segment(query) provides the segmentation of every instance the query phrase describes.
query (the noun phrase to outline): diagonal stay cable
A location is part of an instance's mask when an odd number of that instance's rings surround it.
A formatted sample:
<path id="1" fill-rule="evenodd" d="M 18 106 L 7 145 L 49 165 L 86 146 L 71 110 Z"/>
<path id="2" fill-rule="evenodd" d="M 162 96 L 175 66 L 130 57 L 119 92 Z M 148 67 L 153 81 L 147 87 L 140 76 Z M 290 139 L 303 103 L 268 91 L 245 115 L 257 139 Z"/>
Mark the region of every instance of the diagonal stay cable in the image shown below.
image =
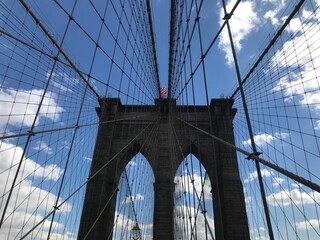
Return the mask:
<path id="1" fill-rule="evenodd" d="M 155 124 L 153 128 L 150 132 L 149 134 L 139 148 L 139 152 L 146 146 L 147 148 L 150 147 L 151 140 L 155 140 L 154 134 L 156 133 L 159 128 L 159 124 Z M 137 216 L 134 204 L 134 198 L 132 195 L 132 191 L 130 187 L 128 174 L 126 169 L 125 167 L 124 172 L 125 176 L 128 187 L 128 191 L 130 196 L 130 201 L 132 205 L 133 210 L 136 223 L 137 222 L 138 222 Z M 111 232 L 107 238 L 107 240 L 112 239 Z M 118 217 L 115 221 L 113 226 L 115 226 L 117 224 L 118 220 Z M 156 127 L 157 125 L 157 127 L 156 131 L 153 129 Z M 122 203 L 121 207 L 122 209 L 122 207 L 124 203 Z M 154 144 L 153 142 L 152 144 Z M 153 136 L 150 136 L 151 135 Z M 141 236 L 140 237 L 141 239 Z"/>
<path id="2" fill-rule="evenodd" d="M 35 14 L 32 10 L 30 6 L 23 0 L 19 0 L 25 9 L 30 15 L 38 25 L 44 33 L 50 40 L 53 44 L 59 51 L 64 57 L 71 66 L 77 73 L 80 77 L 88 86 L 99 99 L 99 100 L 103 100 L 102 99 L 96 90 L 90 83 L 83 75 L 79 70 L 77 67 L 68 56 L 52 35 L 41 22 L 40 20 Z M 70 21 L 72 20 L 71 18 Z"/>
<path id="3" fill-rule="evenodd" d="M 76 189 L 63 201 L 58 205 L 57 204 L 56 208 L 59 208 L 64 204 L 73 196 L 80 190 L 89 182 L 93 179 L 104 169 L 115 159 L 135 141 L 143 133 L 158 119 L 156 118 L 151 122 L 144 128 L 132 139 L 117 153 L 107 162 L 103 165 L 94 173 L 83 183 Z M 47 219 L 52 215 L 55 210 L 53 210 L 50 212 L 45 216 L 25 234 L 19 239 L 24 239 L 35 229 L 39 226 Z"/>
<path id="4" fill-rule="evenodd" d="M 29 131 L 26 133 L 17 134 L 13 135 L 9 135 L 0 137 L 0 140 L 13 138 L 31 135 L 34 136 L 38 134 L 53 132 L 71 129 L 75 129 L 77 128 L 93 126 L 98 125 L 106 124 L 111 123 L 118 122 L 140 118 L 150 116 L 155 114 L 153 113 L 151 114 L 145 114 L 137 116 L 119 119 L 113 120 L 104 121 L 100 122 L 92 123 L 77 125 L 67 126 L 69 127 L 58 128 L 47 130 L 37 131 L 31 132 Z"/>
<path id="5" fill-rule="evenodd" d="M 108 205 L 110 201 L 114 195 L 118 190 L 119 184 L 118 186 L 114 191 L 111 196 L 108 200 L 95 220 L 85 236 L 83 240 L 87 239 L 87 238 L 100 218 Z M 140 145 L 140 150 L 143 148 L 146 143 L 149 143 L 150 135 L 154 133 L 154 128 L 159 125 L 157 124 L 155 124 L 152 128 L 152 129 L 141 146 Z M 130 196 L 130 200 L 132 204 L 135 217 L 136 223 L 137 221 L 137 215 L 134 207 L 132 195 L 129 183 L 128 184 Z M 126 169 L 124 169 L 126 178 L 127 183 L 128 182 L 128 178 L 127 174 Z M 109 234 L 108 239 L 112 236 L 110 235 Z"/>
<path id="6" fill-rule="evenodd" d="M 225 15 L 224 19 L 226 20 L 227 28 L 229 39 L 231 49 L 234 62 L 237 78 L 240 90 L 242 103 L 244 109 L 247 126 L 251 142 L 252 149 L 254 154 L 257 153 L 256 143 L 255 143 L 253 131 L 252 126 L 250 119 L 249 114 L 246 98 L 243 88 L 239 66 L 237 56 L 235 49 L 233 38 L 232 34 L 229 20 L 231 19 L 231 15 L 227 12 L 225 0 L 222 0 L 223 10 Z M 264 185 L 262 180 L 262 176 L 259 163 L 258 161 L 255 161 L 256 169 L 257 169 L 258 179 L 260 188 L 260 192 L 262 199 L 265 214 L 268 230 L 269 236 L 271 240 L 274 240 L 274 235 L 271 222 L 270 213 L 267 202 L 266 197 Z"/>
<path id="7" fill-rule="evenodd" d="M 66 174 L 68 169 L 70 169 L 69 164 L 73 148 L 77 134 L 78 130 L 79 132 L 79 127 L 74 129 L 72 138 L 70 142 L 70 146 L 66 160 L 64 167 L 64 171 L 63 172 L 62 177 L 57 195 L 56 194 L 56 199 L 53 207 L 54 209 L 50 223 L 50 225 L 47 236 L 47 240 L 51 239 L 50 238 L 53 225 L 56 213 L 57 212 L 55 211 L 60 209 L 56 207 L 59 201 L 62 191 L 63 185 L 65 182 Z M 77 118 L 76 125 L 78 125 L 80 121 L 82 113 L 83 113 L 83 107 L 85 103 L 86 96 L 88 88 L 87 84 L 85 87 L 85 91 L 84 91 L 80 107 Z"/>
<path id="8" fill-rule="evenodd" d="M 171 5 L 170 10 L 171 8 L 170 21 L 170 29 L 169 52 L 169 57 L 168 82 L 168 98 L 171 98 L 172 93 L 170 92 L 172 91 L 171 87 L 172 83 L 172 78 L 171 80 L 173 69 L 172 70 L 173 61 L 174 49 L 175 33 L 174 29 L 176 24 L 176 9 L 177 1 L 175 0 L 171 0 Z"/>
<path id="9" fill-rule="evenodd" d="M 128 120 L 130 120 L 141 117 L 146 116 L 150 116 L 155 115 L 154 113 L 152 114 L 148 114 L 135 117 L 131 118 L 126 118 L 117 120 L 113 120 L 96 123 L 92 124 L 88 124 L 80 125 L 79 127 L 88 126 L 104 124 L 108 123 L 117 122 Z M 32 173 L 29 173 L 31 174 L 25 176 L 24 179 L 23 179 L 16 183 L 14 187 L 18 186 L 24 180 L 31 176 Z M 79 128 L 77 126 L 73 126 L 68 128 L 57 129 L 57 131 L 66 129 L 70 129 L 75 128 L 75 129 Z M 6 196 L 9 192 L 8 190 L 7 192 L 3 193 L 1 197 L 0 198 L 2 198 Z M 49 131 L 41 131 L 39 132 L 34 132 L 34 134 L 43 133 Z M 10 166 L 10 168 L 12 168 L 18 165 L 20 163 L 13 164 L 15 165 Z M 40 164 L 35 170 L 36 171 L 41 168 Z M 5 169 L 0 173 L 0 174 L 9 169 L 9 168 Z"/>
<path id="10" fill-rule="evenodd" d="M 28 135 L 25 146 L 24 147 L 23 152 L 21 155 L 17 169 L 14 175 L 13 181 L 12 181 L 8 196 L 4 207 L 0 221 L 0 229 L 3 225 L 6 213 L 10 203 L 12 194 L 21 168 L 24 157 L 25 157 L 26 151 L 30 143 L 30 142 L 32 135 Z M 51 80 L 52 78 L 53 72 L 57 64 L 57 60 L 55 60 L 53 64 L 47 81 L 44 87 L 42 95 L 40 99 L 40 101 L 37 107 L 36 113 L 31 126 L 30 131 L 32 132 L 34 129 L 43 103 Z M 70 20 L 69 20 L 65 28 L 63 36 L 60 45 L 56 42 L 55 41 L 56 46 L 58 49 L 58 51 L 56 55 L 56 59 L 58 58 L 61 53 L 61 48 L 63 44 L 68 30 L 70 25 Z M 42 26 L 42 25 L 39 19 L 38 18 L 37 24 Z M 74 10 L 77 2 L 75 2 L 73 6 L 72 11 Z M 21 3 L 24 0 L 20 0 Z"/>
<path id="11" fill-rule="evenodd" d="M 173 125 L 172 120 L 170 117 L 170 125 L 174 134 L 176 141 L 178 144 L 178 148 L 182 156 L 183 157 L 184 157 L 183 152 L 180 141 L 179 140 L 177 136 L 176 131 Z M 203 208 L 201 199 L 202 195 L 203 189 L 202 189 L 200 198 L 197 192 L 193 181 L 191 181 L 193 189 L 198 201 L 202 212 L 206 211 Z M 209 224 L 207 218 L 206 214 L 204 214 L 205 223 L 209 230 L 210 234 L 212 238 L 213 240 L 214 238 L 214 236 L 211 229 Z M 190 178 L 192 180 L 191 175 L 189 171 L 189 169 L 187 169 L 188 175 Z"/>
<path id="12" fill-rule="evenodd" d="M 160 88 L 160 84 L 159 73 L 157 57 L 156 51 L 155 40 L 154 32 L 153 27 L 152 13 L 151 11 L 150 0 L 146 0 L 147 9 L 148 15 L 149 25 L 151 37 L 152 48 L 153 52 L 153 58 L 154 63 L 153 63 L 155 68 L 156 74 L 157 87 L 158 87 L 159 98 L 161 97 Z"/>
<path id="13" fill-rule="evenodd" d="M 219 37 L 221 33 L 226 25 L 226 20 L 225 20 L 216 34 L 213 38 L 211 42 L 204 53 L 200 58 L 200 61 L 196 65 L 194 69 L 190 74 L 190 76 L 189 78 L 184 85 L 177 97 L 178 98 L 187 87 L 190 82 L 193 78 L 193 77 L 210 51 L 213 46 Z M 233 15 L 241 0 L 237 0 L 237 1 L 234 6 L 230 12 L 230 15 Z"/>
<path id="14" fill-rule="evenodd" d="M 57 61 L 58 62 L 65 65 L 69 66 L 71 66 L 66 63 L 65 63 L 61 60 L 55 56 L 42 50 L 39 48 L 19 38 L 8 32 L 3 29 L 0 29 L 0 33 L 10 38 L 11 38 L 16 41 L 42 54 L 51 59 L 56 59 Z"/>
<path id="15" fill-rule="evenodd" d="M 100 79 L 97 78 L 85 72 L 80 69 L 74 69 L 74 65 L 65 62 L 57 57 L 50 54 L 40 49 L 33 45 L 22 40 L 8 32 L 2 29 L 0 29 L 0 33 L 5 35 L 10 38 L 11 38 L 20 43 L 40 53 L 49 58 L 54 60 L 63 65 L 70 68 L 73 68 L 77 73 L 92 79 L 93 80 L 114 90 L 121 91 L 119 92 L 127 96 L 127 93 L 125 93 L 117 88 L 113 86 L 109 83 L 106 83 Z M 136 100 L 140 103 L 143 104 L 145 103 L 141 101 L 132 96 L 128 96 L 132 99 Z M 131 82 L 132 81 L 131 77 L 126 74 L 128 73 L 123 73 L 129 78 Z M 98 96 L 96 92 L 93 93 Z M 150 96 L 147 97 L 151 100 Z M 141 90 L 140 87 L 136 86 Z M 137 70 L 135 72 L 138 74 Z"/>
<path id="16" fill-rule="evenodd" d="M 94 222 L 93 223 L 92 225 L 83 239 L 84 240 L 86 240 L 90 233 L 91 232 L 98 221 L 109 204 L 111 200 L 114 196 L 118 190 L 118 185 L 117 188 L 115 188 L 110 197 L 107 201 L 106 203 L 103 207 L 101 211 Z"/>
<path id="17" fill-rule="evenodd" d="M 275 35 L 270 41 L 268 45 L 264 50 L 263 52 L 244 78 L 242 80 L 242 84 L 244 84 L 249 78 L 254 71 L 265 56 L 273 46 L 277 40 L 281 35 L 290 22 L 296 14 L 300 9 L 305 1 L 306 0 L 300 0 L 300 2 L 296 5 L 294 9 L 291 13 L 287 18 L 281 27 Z M 239 86 L 238 86 L 230 98 L 234 98 L 237 93 L 239 92 L 240 88 Z"/>
<path id="18" fill-rule="evenodd" d="M 187 170 L 187 176 L 189 177 L 191 184 L 192 182 L 193 194 L 195 194 L 195 195 L 198 202 L 197 212 L 194 217 L 195 217 L 194 228 L 196 227 L 196 219 L 198 215 L 199 209 L 201 209 L 201 212 L 205 213 L 206 211 L 206 210 L 202 204 L 202 201 L 201 201 L 203 193 L 203 186 L 201 183 L 202 189 L 200 194 L 200 198 L 194 184 L 194 180 L 191 176 L 189 169 L 187 167 L 186 172 Z M 171 121 L 171 126 L 175 136 L 176 140 L 178 144 L 178 149 L 179 149 L 182 156 L 183 157 L 184 157 L 180 142 L 176 134 L 175 127 L 174 129 L 173 125 Z M 203 214 L 206 228 L 208 228 L 212 239 L 214 239 L 214 236 L 211 229 L 209 224 L 207 218 L 206 214 Z"/>
<path id="19" fill-rule="evenodd" d="M 317 184 L 313 182 L 295 174 L 278 166 L 267 161 L 257 156 L 253 153 L 250 153 L 243 149 L 238 147 L 233 144 L 226 141 L 190 123 L 180 118 L 175 119 L 179 120 L 184 123 L 199 131 L 208 136 L 229 147 L 230 147 L 243 154 L 246 155 L 248 160 L 255 160 L 264 165 L 271 168 L 272 169 L 279 172 L 284 175 L 320 193 L 320 186 Z"/>

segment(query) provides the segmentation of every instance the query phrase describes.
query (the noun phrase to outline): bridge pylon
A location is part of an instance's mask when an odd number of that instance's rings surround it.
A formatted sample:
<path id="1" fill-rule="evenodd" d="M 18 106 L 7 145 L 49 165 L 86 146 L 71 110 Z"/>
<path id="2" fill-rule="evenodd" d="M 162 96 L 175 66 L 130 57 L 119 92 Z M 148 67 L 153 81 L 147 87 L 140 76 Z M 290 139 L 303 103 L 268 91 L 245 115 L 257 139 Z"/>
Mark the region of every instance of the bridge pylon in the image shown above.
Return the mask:
<path id="1" fill-rule="evenodd" d="M 250 239 L 242 184 L 240 179 L 236 155 L 234 150 L 213 140 L 196 129 L 188 126 L 181 119 L 186 120 L 193 125 L 215 135 L 228 142 L 234 143 L 233 126 L 233 119 L 236 113 L 236 109 L 232 108 L 233 99 L 212 99 L 209 106 L 179 106 L 174 99 L 155 99 L 155 105 L 146 106 L 132 105 L 122 105 L 119 98 L 105 98 L 97 109 L 101 124 L 100 123 L 89 177 L 95 175 L 87 185 L 83 209 L 78 236 L 78 240 L 87 239 L 112 239 L 115 215 L 117 188 L 121 174 L 129 161 L 139 152 L 143 154 L 150 164 L 155 176 L 154 189 L 149 189 L 154 192 L 154 207 L 153 240 L 166 240 L 175 239 L 174 228 L 174 178 L 181 162 L 190 153 L 196 156 L 205 168 L 212 184 L 212 191 L 216 240 L 241 240 Z"/>

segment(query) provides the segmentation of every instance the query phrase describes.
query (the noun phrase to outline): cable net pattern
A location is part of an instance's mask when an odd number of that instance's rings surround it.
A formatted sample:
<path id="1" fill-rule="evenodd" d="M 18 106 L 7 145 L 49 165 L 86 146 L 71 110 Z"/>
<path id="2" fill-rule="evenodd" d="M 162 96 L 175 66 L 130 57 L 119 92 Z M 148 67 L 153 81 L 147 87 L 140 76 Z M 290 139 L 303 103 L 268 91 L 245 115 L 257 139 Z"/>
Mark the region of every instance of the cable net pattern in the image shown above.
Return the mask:
<path id="1" fill-rule="evenodd" d="M 1 145 L 1 238 L 8 239 L 27 237 L 33 239 L 76 239 L 81 215 L 86 181 L 89 173 L 99 120 L 95 110 L 101 97 L 121 97 L 124 104 L 142 104 L 152 103 L 159 95 L 159 86 L 152 42 L 146 4 L 123 1 L 115 2 L 80 1 L 66 2 L 53 1 L 47 6 L 35 1 L 2 1 L 0 18 L 1 30 L 1 71 L 0 119 Z M 44 11 L 44 7 L 51 10 L 52 16 Z M 94 25 L 88 24 L 88 17 Z M 139 216 L 144 213 L 138 212 Z"/>
<path id="2" fill-rule="evenodd" d="M 210 98 L 232 98 L 237 112 L 234 121 L 234 134 L 240 174 L 244 189 L 251 239 L 318 239 L 320 235 L 320 181 L 319 176 L 320 138 L 320 4 L 319 0 L 289 1 L 282 9 L 281 22 L 273 29 L 267 28 L 264 42 L 261 48 L 252 50 L 255 55 L 252 59 L 240 53 L 239 31 L 240 21 L 259 22 L 253 14 L 241 20 L 239 16 L 245 9 L 250 9 L 252 1 L 217 1 L 214 6 L 207 0 L 171 0 L 168 12 L 169 37 L 167 90 L 160 86 L 158 57 L 164 49 L 158 49 L 163 38 L 157 34 L 159 17 L 152 1 L 96 1 L 60 1 L 6 0 L 0 2 L 0 232 L 0 239 L 76 239 L 83 206 L 86 184 L 94 178 L 90 171 L 99 124 L 111 125 L 111 121 L 101 123 L 95 109 L 106 98 L 120 98 L 123 105 L 151 106 L 156 98 L 177 99 L 177 105 L 186 105 L 185 114 L 190 106 L 205 105 L 210 119 Z M 113 235 L 106 236 L 106 239 L 131 239 L 135 225 L 139 227 L 138 238 L 153 239 L 154 176 L 145 156 L 157 156 L 152 148 L 157 130 L 156 118 L 150 136 L 145 143 L 146 155 L 139 152 L 127 165 L 114 192 L 117 197 Z M 181 164 L 175 176 L 174 219 L 175 239 L 216 239 L 214 203 L 211 192 L 213 184 L 200 160 L 190 154 L 181 163 L 182 154 L 175 161 Z M 209 134 L 215 143 L 226 144 L 200 128 L 199 135 Z M 139 116 L 124 115 L 124 121 L 145 115 L 143 108 Z M 212 8 L 219 8 L 218 14 L 209 14 Z M 222 73 L 218 68 L 227 64 L 227 70 Z M 189 125 L 186 129 L 186 137 L 193 126 Z M 179 150 L 178 140 L 171 143 Z M 176 130 L 173 126 L 170 130 L 174 134 Z"/>
<path id="3" fill-rule="evenodd" d="M 243 84 L 245 95 L 254 134 L 254 141 L 262 158 L 313 182 L 319 184 L 319 176 L 318 172 L 319 164 L 319 91 L 320 56 L 319 45 L 319 7 L 313 1 L 306 1 L 292 17 L 281 33 L 275 38 L 271 34 L 270 39 L 275 39 L 271 46 L 265 50 L 263 56 L 245 80 Z M 269 208 L 275 239 L 319 239 L 319 192 L 313 190 L 268 167 L 262 167 L 261 172 L 266 194 L 266 198 Z M 268 238 L 267 230 L 264 214 L 259 206 L 262 202 L 259 198 L 259 187 L 256 181 L 258 176 L 253 162 L 249 162 L 239 155 L 240 166 L 246 192 L 248 216 L 252 227 L 252 238 Z M 238 88 L 234 95 L 236 106 L 238 110 L 235 121 L 235 133 L 237 146 L 250 151 L 251 146 L 250 137 L 245 127 L 247 125 L 240 92 Z"/>

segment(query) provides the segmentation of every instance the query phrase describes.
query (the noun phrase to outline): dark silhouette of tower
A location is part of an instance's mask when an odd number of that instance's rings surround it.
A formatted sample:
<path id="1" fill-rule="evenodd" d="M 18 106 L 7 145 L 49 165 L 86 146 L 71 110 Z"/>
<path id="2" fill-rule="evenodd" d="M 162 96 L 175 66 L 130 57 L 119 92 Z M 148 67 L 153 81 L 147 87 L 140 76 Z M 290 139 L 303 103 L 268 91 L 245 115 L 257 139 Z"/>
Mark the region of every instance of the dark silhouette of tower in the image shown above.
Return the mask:
<path id="1" fill-rule="evenodd" d="M 200 132 L 196 127 L 203 130 L 231 143 L 234 143 L 233 126 L 232 122 L 237 109 L 232 108 L 233 99 L 212 99 L 209 106 L 176 106 L 175 99 L 155 99 L 155 106 L 122 105 L 119 98 L 105 98 L 97 110 L 101 122 L 108 122 L 104 125 L 100 123 L 90 174 L 96 176 L 87 185 L 86 193 L 79 231 L 77 239 L 108 239 L 112 234 L 114 222 L 117 188 L 120 176 L 128 162 L 140 151 L 149 162 L 155 175 L 154 192 L 154 209 L 153 240 L 169 240 L 174 239 L 173 207 L 174 203 L 174 178 L 180 163 L 176 161 L 177 156 L 181 156 L 180 162 L 190 153 L 196 156 L 205 168 L 212 184 L 212 189 L 215 225 L 216 239 L 232 240 L 249 239 L 249 232 L 242 185 L 239 174 L 235 151 L 229 147 L 215 141 L 209 136 Z M 180 147 L 174 148 L 172 142 L 178 142 Z M 180 119 L 185 119 L 189 123 L 195 126 L 191 127 Z M 145 139 L 154 139 L 158 140 L 145 142 Z M 131 120 L 122 120 L 129 117 Z"/>

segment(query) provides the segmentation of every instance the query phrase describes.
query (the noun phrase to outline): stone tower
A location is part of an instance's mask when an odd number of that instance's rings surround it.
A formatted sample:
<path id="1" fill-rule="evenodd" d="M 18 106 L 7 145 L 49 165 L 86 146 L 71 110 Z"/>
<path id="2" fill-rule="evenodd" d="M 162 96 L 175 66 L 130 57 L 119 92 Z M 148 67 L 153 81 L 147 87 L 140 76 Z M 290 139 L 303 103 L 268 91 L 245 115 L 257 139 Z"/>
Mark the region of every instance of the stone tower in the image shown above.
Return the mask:
<path id="1" fill-rule="evenodd" d="M 112 239 L 116 203 L 117 187 L 120 176 L 127 164 L 140 151 L 148 160 L 153 170 L 155 176 L 154 191 L 154 209 L 153 240 L 174 240 L 173 208 L 174 204 L 174 178 L 180 163 L 190 152 L 197 157 L 205 168 L 211 181 L 214 206 L 216 239 L 231 240 L 242 240 L 249 239 L 249 232 L 242 185 L 239 174 L 235 150 L 215 141 L 210 137 L 180 120 L 183 119 L 195 126 L 215 135 L 229 142 L 234 144 L 233 127 L 233 119 L 237 109 L 232 108 L 233 99 L 212 99 L 209 106 L 177 106 L 175 99 L 155 99 L 155 105 L 146 106 L 130 105 L 122 105 L 119 98 L 105 98 L 100 107 L 96 109 L 101 122 L 106 122 L 99 125 L 97 139 L 90 172 L 90 176 L 96 175 L 87 185 L 86 193 L 78 236 L 78 240 L 87 239 Z M 172 142 L 179 142 L 179 148 L 173 148 Z M 146 143 L 145 139 L 153 139 L 157 140 Z M 176 162 L 177 156 L 181 156 L 180 162 Z"/>

